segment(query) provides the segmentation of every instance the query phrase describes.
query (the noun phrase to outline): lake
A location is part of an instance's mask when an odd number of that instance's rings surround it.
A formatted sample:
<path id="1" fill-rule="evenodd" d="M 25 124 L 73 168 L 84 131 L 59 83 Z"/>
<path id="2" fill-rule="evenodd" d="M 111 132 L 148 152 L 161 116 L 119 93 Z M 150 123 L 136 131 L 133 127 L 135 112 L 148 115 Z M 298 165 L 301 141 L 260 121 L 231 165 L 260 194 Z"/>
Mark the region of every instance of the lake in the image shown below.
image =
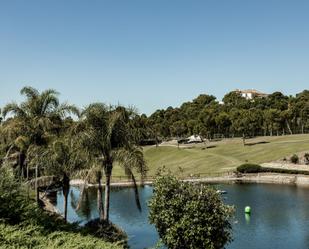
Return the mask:
<path id="1" fill-rule="evenodd" d="M 228 192 L 221 196 L 227 204 L 234 205 L 236 209 L 235 218 L 233 222 L 233 233 L 234 241 L 226 247 L 229 249 L 305 249 L 309 249 L 309 189 L 286 185 L 250 184 L 221 184 L 214 187 Z M 139 189 L 142 208 L 142 212 L 139 212 L 135 205 L 134 192 L 132 188 L 113 188 L 111 195 L 111 212 L 110 217 L 113 223 L 121 227 L 128 234 L 129 240 L 129 244 L 132 249 L 141 249 L 154 246 L 158 240 L 158 236 L 154 227 L 148 223 L 148 212 L 147 201 L 152 197 L 152 187 L 147 186 Z M 69 198 L 68 219 L 71 222 L 81 222 L 81 224 L 98 217 L 97 207 L 96 203 L 97 193 L 95 188 L 88 188 L 80 209 L 76 211 L 76 206 L 79 199 L 80 192 L 78 187 L 72 187 Z M 57 197 L 57 202 L 56 206 L 59 211 L 63 212 L 63 197 L 60 191 Z M 248 205 L 252 207 L 252 213 L 250 217 L 244 215 L 244 207 Z"/>

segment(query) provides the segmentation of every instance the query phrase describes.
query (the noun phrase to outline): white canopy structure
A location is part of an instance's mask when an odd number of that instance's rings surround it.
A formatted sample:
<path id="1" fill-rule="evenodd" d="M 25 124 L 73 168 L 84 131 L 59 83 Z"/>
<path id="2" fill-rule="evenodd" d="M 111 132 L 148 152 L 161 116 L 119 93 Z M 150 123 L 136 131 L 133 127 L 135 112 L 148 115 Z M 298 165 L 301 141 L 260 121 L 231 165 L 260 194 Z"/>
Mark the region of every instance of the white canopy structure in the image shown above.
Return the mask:
<path id="1" fill-rule="evenodd" d="M 198 135 L 193 135 L 187 138 L 188 139 L 188 143 L 198 143 L 203 142 L 202 138 Z"/>

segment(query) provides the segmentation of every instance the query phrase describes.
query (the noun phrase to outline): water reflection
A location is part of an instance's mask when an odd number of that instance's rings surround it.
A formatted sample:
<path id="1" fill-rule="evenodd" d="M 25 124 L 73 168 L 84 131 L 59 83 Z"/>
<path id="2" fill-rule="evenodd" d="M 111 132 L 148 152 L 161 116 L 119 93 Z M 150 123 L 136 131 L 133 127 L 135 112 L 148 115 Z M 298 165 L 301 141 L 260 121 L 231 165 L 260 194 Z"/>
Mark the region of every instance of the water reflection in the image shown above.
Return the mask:
<path id="1" fill-rule="evenodd" d="M 233 225 L 234 241 L 226 248 L 231 249 L 261 249 L 274 249 L 278 248 L 283 249 L 304 249 L 309 248 L 309 189 L 303 189 L 290 186 L 274 185 L 240 184 L 227 184 L 215 186 L 228 192 L 224 196 L 225 202 L 235 206 L 236 210 L 235 219 L 237 222 Z M 142 208 L 142 213 L 137 209 L 134 196 L 134 190 L 130 188 L 116 188 L 112 189 L 111 200 L 111 220 L 125 230 L 129 237 L 129 243 L 133 249 L 139 249 L 154 246 L 158 240 L 158 236 L 154 227 L 148 223 L 148 212 L 147 201 L 151 198 L 152 192 L 152 188 L 148 186 L 139 189 Z M 98 218 L 97 205 L 97 193 L 95 188 L 90 188 L 81 196 L 80 189 L 73 187 L 69 197 L 69 220 L 73 222 L 78 221 L 82 224 L 94 218 Z M 58 192 L 57 209 L 62 210 L 63 197 L 61 192 Z M 252 216 L 244 215 L 244 206 L 251 206 L 252 210 Z"/>
<path id="2" fill-rule="evenodd" d="M 247 213 L 245 213 L 245 219 L 248 226 L 250 223 L 250 221 L 251 215 Z"/>

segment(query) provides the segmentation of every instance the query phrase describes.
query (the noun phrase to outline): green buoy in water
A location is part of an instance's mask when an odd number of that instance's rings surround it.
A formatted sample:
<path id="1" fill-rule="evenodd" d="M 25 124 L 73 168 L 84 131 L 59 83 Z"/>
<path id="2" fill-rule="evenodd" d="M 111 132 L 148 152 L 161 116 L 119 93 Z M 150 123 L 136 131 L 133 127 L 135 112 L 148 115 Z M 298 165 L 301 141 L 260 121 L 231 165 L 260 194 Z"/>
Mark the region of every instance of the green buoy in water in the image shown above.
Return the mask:
<path id="1" fill-rule="evenodd" d="M 247 214 L 251 214 L 251 208 L 252 207 L 248 206 L 246 207 L 245 208 L 245 213 Z"/>

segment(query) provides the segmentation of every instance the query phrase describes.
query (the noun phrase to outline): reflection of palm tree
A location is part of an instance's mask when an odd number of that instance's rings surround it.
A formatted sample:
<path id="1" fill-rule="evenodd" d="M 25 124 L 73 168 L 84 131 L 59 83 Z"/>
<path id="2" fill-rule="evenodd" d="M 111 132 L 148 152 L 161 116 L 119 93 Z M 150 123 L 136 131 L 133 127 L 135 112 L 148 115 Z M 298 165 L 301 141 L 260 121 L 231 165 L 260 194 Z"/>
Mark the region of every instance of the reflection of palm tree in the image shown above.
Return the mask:
<path id="1" fill-rule="evenodd" d="M 70 194 L 71 200 L 71 205 L 76 211 L 77 215 L 81 216 L 79 217 L 85 217 L 87 221 L 91 219 L 91 211 L 92 211 L 90 202 L 89 195 L 88 191 L 82 191 L 81 190 L 79 198 L 78 196 L 77 198 L 72 190 Z"/>
<path id="2" fill-rule="evenodd" d="M 144 158 L 141 149 L 135 146 L 135 138 L 132 127 L 130 125 L 130 121 L 134 113 L 122 107 L 119 107 L 115 109 L 106 107 L 104 104 L 96 103 L 97 104 L 92 104 L 85 109 L 82 115 L 84 118 L 81 124 L 83 128 L 83 136 L 85 140 L 85 146 L 92 155 L 101 160 L 102 164 L 101 164 L 105 174 L 105 191 L 104 212 L 99 208 L 100 218 L 99 219 L 109 221 L 110 193 L 110 183 L 114 162 L 118 162 L 124 169 L 126 174 L 133 180 L 137 195 L 137 188 L 133 171 L 134 168 L 144 177 L 146 170 Z M 102 200 L 100 200 L 102 193 L 98 194 L 99 207 L 101 206 Z M 139 208 L 138 194 L 136 200 Z M 99 180 L 99 193 L 101 186 Z M 99 175 L 98 180 L 101 179 Z"/>

